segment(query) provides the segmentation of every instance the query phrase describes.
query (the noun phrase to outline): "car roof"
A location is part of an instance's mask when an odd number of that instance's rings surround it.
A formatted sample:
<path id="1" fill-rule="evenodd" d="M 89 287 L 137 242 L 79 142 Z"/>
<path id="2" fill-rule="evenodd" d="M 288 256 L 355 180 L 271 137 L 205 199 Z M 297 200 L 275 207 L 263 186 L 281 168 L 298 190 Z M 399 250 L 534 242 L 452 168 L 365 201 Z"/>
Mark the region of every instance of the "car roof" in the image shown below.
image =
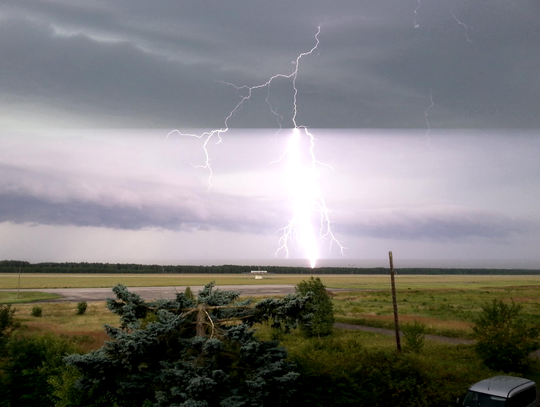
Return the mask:
<path id="1" fill-rule="evenodd" d="M 469 390 L 482 393 L 508 398 L 511 394 L 525 389 L 535 385 L 535 383 L 527 379 L 509 376 L 495 376 L 481 381 L 472 385 Z"/>

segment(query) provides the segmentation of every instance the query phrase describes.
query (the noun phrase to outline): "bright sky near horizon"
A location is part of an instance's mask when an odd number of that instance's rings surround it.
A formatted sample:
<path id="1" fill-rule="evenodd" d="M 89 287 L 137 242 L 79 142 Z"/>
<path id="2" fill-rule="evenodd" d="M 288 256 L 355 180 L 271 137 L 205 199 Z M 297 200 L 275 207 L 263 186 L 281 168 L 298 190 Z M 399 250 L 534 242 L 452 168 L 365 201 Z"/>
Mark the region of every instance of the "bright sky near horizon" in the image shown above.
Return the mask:
<path id="1" fill-rule="evenodd" d="M 282 155 L 290 133 L 293 106 L 291 81 L 281 80 L 258 92 L 231 119 L 222 143 L 209 145 L 213 170 L 212 189 L 208 191 L 208 171 L 192 166 L 205 163 L 201 140 L 166 134 L 173 129 L 194 132 L 219 128 L 242 94 L 223 82 L 251 86 L 263 83 L 273 74 L 291 74 L 296 56 L 313 48 L 317 26 L 322 27 L 316 52 L 302 59 L 297 80 L 298 123 L 308 126 L 317 139 L 316 157 L 334 168 L 318 167 L 319 186 L 331 212 L 333 232 L 346 248 L 344 257 L 324 240 L 320 242 L 321 264 L 387 265 L 388 250 L 409 265 L 438 265 L 540 268 L 540 114 L 540 30 L 540 3 L 533 1 L 425 1 L 400 0 L 327 2 L 323 0 L 255 2 L 236 1 L 185 2 L 22 0 L 0 6 L 0 258 L 34 261 L 90 261 L 176 264 L 185 263 L 288 263 L 274 257 L 280 235 L 276 231 L 286 225 L 291 216 L 284 163 L 271 163 Z M 291 262 L 304 256 L 299 248 L 291 247 Z M 266 100 L 281 117 L 282 131 Z"/>

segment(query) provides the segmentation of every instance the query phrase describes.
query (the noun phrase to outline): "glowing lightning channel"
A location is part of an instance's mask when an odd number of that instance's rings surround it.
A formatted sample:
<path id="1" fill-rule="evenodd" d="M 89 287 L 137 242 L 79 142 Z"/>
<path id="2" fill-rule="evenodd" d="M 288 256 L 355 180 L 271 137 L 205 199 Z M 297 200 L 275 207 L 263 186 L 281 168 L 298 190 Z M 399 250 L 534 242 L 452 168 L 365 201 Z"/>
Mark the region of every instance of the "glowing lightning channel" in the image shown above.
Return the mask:
<path id="1" fill-rule="evenodd" d="M 459 20 L 453 12 L 451 12 L 452 15 L 455 21 L 464 28 L 464 31 L 467 43 L 468 42 L 473 44 L 475 43 L 471 40 L 470 39 L 468 33 L 468 29 L 471 28 L 464 23 Z"/>
<path id="2" fill-rule="evenodd" d="M 331 167 L 318 161 L 315 156 L 314 149 L 316 140 L 305 126 L 297 126 L 293 130 L 288 142 L 286 150 L 279 160 L 287 159 L 287 169 L 290 198 L 293 209 L 293 216 L 286 227 L 280 229 L 282 235 L 279 241 L 279 246 L 275 254 L 277 256 L 281 251 L 285 251 L 285 259 L 289 254 L 289 244 L 294 240 L 298 241 L 306 256 L 310 260 L 311 268 L 315 267 L 318 256 L 318 247 L 314 225 L 315 217 L 319 217 L 319 237 L 330 241 L 330 247 L 335 243 L 343 256 L 345 248 L 336 238 L 331 227 L 330 212 L 317 186 L 317 167 L 321 165 L 331 168 Z M 307 142 L 309 146 L 307 149 L 301 146 Z"/>
<path id="3" fill-rule="evenodd" d="M 331 226 L 330 213 L 317 187 L 317 168 L 322 165 L 331 168 L 316 159 L 314 149 L 316 140 L 306 127 L 297 123 L 298 107 L 297 103 L 298 89 L 296 84 L 301 58 L 310 55 L 318 48 L 319 42 L 320 26 L 315 36 L 316 43 L 309 51 L 300 53 L 294 62 L 294 71 L 289 74 L 276 74 L 263 83 L 255 86 L 239 86 L 226 82 L 222 83 L 235 88 L 238 93 L 245 92 L 238 103 L 225 119 L 222 128 L 209 131 L 199 134 L 182 133 L 178 130 L 173 130 L 167 134 L 167 138 L 173 134 L 204 139 L 203 148 L 205 155 L 205 164 L 195 166 L 205 169 L 209 172 L 208 184 L 210 190 L 213 173 L 207 146 L 214 137 L 218 145 L 222 140 L 221 136 L 229 130 L 229 121 L 243 106 L 244 102 L 249 101 L 254 91 L 267 88 L 266 102 L 275 116 L 281 130 L 281 122 L 283 118 L 279 115 L 270 102 L 270 84 L 277 79 L 292 79 L 293 92 L 293 111 L 292 122 L 294 127 L 285 151 L 275 163 L 287 159 L 287 170 L 293 215 L 287 226 L 279 230 L 282 234 L 279 240 L 279 247 L 275 253 L 276 257 L 283 250 L 287 259 L 289 255 L 289 246 L 295 239 L 310 262 L 311 268 L 315 267 L 318 256 L 318 239 L 327 239 L 331 248 L 334 243 L 338 246 L 342 254 L 345 249 L 333 234 Z M 314 217 L 319 217 L 318 235 L 314 224 Z M 308 148 L 303 148 L 307 142 Z"/>
<path id="4" fill-rule="evenodd" d="M 417 22 L 417 18 L 419 9 L 421 8 L 422 4 L 420 0 L 416 0 L 418 1 L 418 5 L 414 11 L 414 18 L 413 25 L 414 23 L 414 28 L 419 28 L 420 26 Z"/>
<path id="5" fill-rule="evenodd" d="M 432 88 L 429 89 L 430 102 L 430 106 L 428 106 L 424 113 L 427 127 L 426 134 L 426 138 L 430 149 L 434 150 L 431 145 L 430 133 L 431 129 L 430 123 L 429 120 L 429 111 L 434 105 L 432 90 Z"/>

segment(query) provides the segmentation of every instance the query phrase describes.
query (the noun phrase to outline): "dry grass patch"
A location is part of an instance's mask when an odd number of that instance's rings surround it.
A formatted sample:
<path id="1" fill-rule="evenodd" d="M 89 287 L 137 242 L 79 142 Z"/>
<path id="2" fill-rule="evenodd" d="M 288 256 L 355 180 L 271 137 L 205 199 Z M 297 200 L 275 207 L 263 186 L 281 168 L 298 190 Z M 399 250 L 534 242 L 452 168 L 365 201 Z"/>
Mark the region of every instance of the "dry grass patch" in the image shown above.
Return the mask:
<path id="1" fill-rule="evenodd" d="M 30 332 L 46 332 L 71 338 L 86 351 L 99 348 L 108 338 L 103 327 L 105 323 L 114 326 L 119 326 L 119 317 L 108 310 L 105 302 L 98 302 L 88 303 L 88 307 L 85 315 L 76 315 L 77 303 L 63 302 L 61 303 L 44 303 L 40 304 L 43 310 L 42 317 L 31 317 L 31 310 L 34 304 L 25 304 L 17 305 L 15 316 Z"/>

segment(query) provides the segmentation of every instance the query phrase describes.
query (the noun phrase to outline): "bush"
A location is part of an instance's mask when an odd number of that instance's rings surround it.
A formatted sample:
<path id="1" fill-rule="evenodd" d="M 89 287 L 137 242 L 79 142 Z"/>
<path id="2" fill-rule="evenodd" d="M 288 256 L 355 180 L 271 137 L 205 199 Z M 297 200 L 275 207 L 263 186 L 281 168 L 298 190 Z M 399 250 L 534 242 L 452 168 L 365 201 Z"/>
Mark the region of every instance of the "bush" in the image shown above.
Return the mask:
<path id="1" fill-rule="evenodd" d="M 0 339 L 4 336 L 12 329 L 16 326 L 14 318 L 15 309 L 8 305 L 0 304 Z"/>
<path id="2" fill-rule="evenodd" d="M 31 314 L 32 316 L 37 317 L 41 317 L 42 315 L 42 307 L 36 306 L 35 305 L 32 309 Z"/>
<path id="3" fill-rule="evenodd" d="M 478 381 L 478 377 L 490 377 L 497 373 L 486 368 L 470 346 L 436 344 L 426 348 L 422 354 L 408 353 L 397 353 L 394 346 L 372 346 L 373 337 L 365 336 L 354 339 L 357 333 L 340 331 L 338 335 L 322 338 L 315 338 L 292 341 L 294 336 L 285 338 L 285 343 L 290 352 L 290 360 L 296 363 L 299 374 L 298 388 L 290 404 L 297 407 L 310 406 L 360 407 L 388 407 L 405 406 L 416 407 L 449 406 L 455 405 L 455 400 L 464 393 L 470 384 Z"/>
<path id="4" fill-rule="evenodd" d="M 487 366 L 492 369 L 508 372 L 519 372 L 527 368 L 530 362 L 529 355 L 540 347 L 539 336 L 539 326 L 528 327 L 521 315 L 522 306 L 513 303 L 509 305 L 499 300 L 493 300 L 493 302 L 482 307 L 482 311 L 473 328 L 473 335 L 477 342 L 476 347 L 477 352 Z"/>
<path id="5" fill-rule="evenodd" d="M 196 298 L 193 292 L 189 286 L 187 286 L 184 293 L 184 296 L 190 300 L 195 301 Z"/>
<path id="6" fill-rule="evenodd" d="M 84 315 L 87 309 L 87 302 L 79 302 L 77 305 L 76 315 Z"/>
<path id="7" fill-rule="evenodd" d="M 415 320 L 413 324 L 404 324 L 402 327 L 403 336 L 405 340 L 406 349 L 415 353 L 420 353 L 422 350 L 425 344 L 424 340 L 426 331 L 426 325 Z"/>
<path id="8" fill-rule="evenodd" d="M 61 376 L 64 369 L 63 357 L 67 354 L 77 351 L 76 347 L 66 339 L 50 334 L 29 335 L 12 335 L 6 345 L 6 358 L 2 367 L 3 373 L 0 386 L 6 389 L 5 394 L 2 393 L 4 404 L 0 400 L 0 405 L 27 407 L 52 407 L 56 401 L 51 397 L 53 390 L 50 379 L 56 376 Z"/>
<path id="9" fill-rule="evenodd" d="M 305 336 L 310 337 L 318 337 L 331 335 L 333 331 L 333 325 L 335 321 L 334 316 L 333 304 L 331 299 L 327 292 L 326 288 L 319 277 L 315 278 L 311 277 L 309 281 L 303 281 L 298 284 L 296 288 L 296 292 L 303 295 L 311 295 L 306 305 L 306 312 L 313 315 L 306 321 L 300 321 L 300 327 Z"/>

